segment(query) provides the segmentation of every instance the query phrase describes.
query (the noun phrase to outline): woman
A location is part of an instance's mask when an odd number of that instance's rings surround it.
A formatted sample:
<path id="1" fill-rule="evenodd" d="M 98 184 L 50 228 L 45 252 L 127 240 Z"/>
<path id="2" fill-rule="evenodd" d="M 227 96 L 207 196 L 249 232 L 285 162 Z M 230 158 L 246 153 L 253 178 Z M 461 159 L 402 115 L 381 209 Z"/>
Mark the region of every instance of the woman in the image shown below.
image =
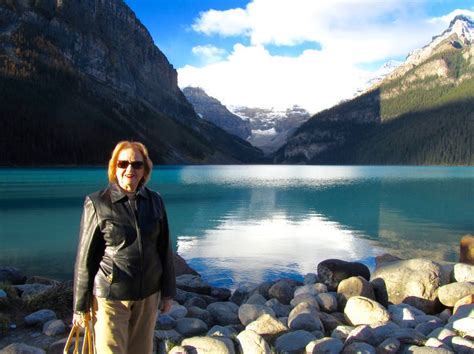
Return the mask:
<path id="1" fill-rule="evenodd" d="M 90 318 L 88 314 L 92 308 L 96 319 L 94 327 L 97 353 L 152 353 L 153 336 L 157 312 L 161 297 L 161 308 L 163 312 L 169 311 L 176 291 L 173 257 L 169 233 L 167 217 L 163 202 L 159 194 L 145 187 L 152 171 L 152 164 L 145 146 L 139 142 L 121 141 L 114 149 L 108 166 L 109 187 L 86 197 L 82 216 L 74 279 L 74 310 L 73 323 L 81 325 Z"/>

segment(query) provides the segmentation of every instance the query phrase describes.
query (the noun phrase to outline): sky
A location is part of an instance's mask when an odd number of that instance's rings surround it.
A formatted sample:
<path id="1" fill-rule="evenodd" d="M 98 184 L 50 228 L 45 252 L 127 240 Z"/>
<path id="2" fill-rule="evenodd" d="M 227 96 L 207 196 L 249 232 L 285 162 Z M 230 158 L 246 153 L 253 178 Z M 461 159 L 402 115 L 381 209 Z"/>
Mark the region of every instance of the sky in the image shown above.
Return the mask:
<path id="1" fill-rule="evenodd" d="M 432 37 L 447 29 L 454 15 L 463 14 L 474 17 L 474 0 L 246 0 L 125 0 L 150 33 L 155 43 L 178 72 L 178 83 L 181 88 L 188 86 L 200 87 L 227 106 L 239 106 L 284 109 L 297 105 L 302 106 L 312 113 L 328 108 L 352 96 L 370 78 L 377 74 L 383 64 L 391 60 L 403 61 L 410 52 L 429 43 Z"/>

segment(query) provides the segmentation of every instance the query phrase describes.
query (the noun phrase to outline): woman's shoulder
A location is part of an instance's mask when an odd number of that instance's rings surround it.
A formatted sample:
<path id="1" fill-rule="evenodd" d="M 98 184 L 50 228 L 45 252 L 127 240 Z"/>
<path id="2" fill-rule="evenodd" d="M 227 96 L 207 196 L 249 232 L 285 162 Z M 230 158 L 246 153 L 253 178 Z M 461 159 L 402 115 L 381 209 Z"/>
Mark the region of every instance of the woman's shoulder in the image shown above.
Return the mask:
<path id="1" fill-rule="evenodd" d="M 162 197 L 160 193 L 145 186 L 143 187 L 142 188 L 143 192 L 148 196 L 155 199 L 162 201 Z"/>
<path id="2" fill-rule="evenodd" d="M 86 200 L 90 200 L 94 202 L 99 202 L 103 200 L 105 199 L 103 198 L 110 199 L 110 186 L 108 187 L 89 194 L 85 197 Z"/>

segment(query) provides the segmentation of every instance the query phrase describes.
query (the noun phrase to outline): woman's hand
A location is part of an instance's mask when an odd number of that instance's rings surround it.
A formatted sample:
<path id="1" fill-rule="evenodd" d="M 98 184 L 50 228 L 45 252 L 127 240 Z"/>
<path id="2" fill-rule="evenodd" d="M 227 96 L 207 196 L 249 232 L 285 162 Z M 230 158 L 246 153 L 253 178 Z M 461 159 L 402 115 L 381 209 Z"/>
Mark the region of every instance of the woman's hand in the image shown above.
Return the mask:
<path id="1" fill-rule="evenodd" d="M 85 323 L 88 321 L 90 321 L 91 317 L 89 312 L 82 312 L 80 313 L 75 313 L 74 312 L 72 321 L 73 325 L 79 326 L 81 327 L 85 327 Z"/>
<path id="2" fill-rule="evenodd" d="M 173 304 L 173 302 L 172 298 L 163 298 L 161 302 L 161 304 L 160 308 L 161 314 L 165 314 L 169 312 L 170 311 Z"/>

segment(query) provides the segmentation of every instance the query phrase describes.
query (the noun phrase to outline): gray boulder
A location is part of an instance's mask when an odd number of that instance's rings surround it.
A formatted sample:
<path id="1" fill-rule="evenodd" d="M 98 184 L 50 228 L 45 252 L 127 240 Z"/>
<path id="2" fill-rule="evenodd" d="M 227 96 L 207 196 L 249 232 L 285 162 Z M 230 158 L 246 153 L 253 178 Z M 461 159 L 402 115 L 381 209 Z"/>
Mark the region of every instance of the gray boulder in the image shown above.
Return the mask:
<path id="1" fill-rule="evenodd" d="M 390 321 L 386 322 L 380 322 L 369 325 L 372 329 L 372 337 L 370 343 L 374 345 L 378 345 L 390 337 L 393 332 L 400 329 L 400 327 L 396 324 L 393 322 Z"/>
<path id="2" fill-rule="evenodd" d="M 47 322 L 53 320 L 57 319 L 55 312 L 51 310 L 47 309 L 42 309 L 24 317 L 25 324 L 28 326 L 43 325 Z"/>
<path id="3" fill-rule="evenodd" d="M 210 295 L 211 291 L 211 286 L 203 280 L 199 275 L 188 274 L 184 274 L 176 277 L 176 286 L 181 289 L 187 291 L 200 294 Z"/>
<path id="4" fill-rule="evenodd" d="M 218 302 L 212 303 L 208 305 L 207 309 L 210 313 L 215 323 L 225 326 L 231 324 L 240 324 L 239 318 L 237 314 L 239 307 L 235 303 L 228 301 L 230 302 Z"/>
<path id="5" fill-rule="evenodd" d="M 188 312 L 187 308 L 185 306 L 181 305 L 175 303 L 167 314 L 177 320 L 186 316 Z"/>
<path id="6" fill-rule="evenodd" d="M 375 296 L 372 284 L 367 280 L 361 276 L 352 277 L 342 280 L 339 284 L 337 290 L 339 305 L 339 310 L 343 311 L 348 299 L 354 296 L 362 296 L 370 299 L 375 300 Z"/>
<path id="7" fill-rule="evenodd" d="M 247 304 L 259 305 L 263 305 L 267 302 L 266 298 L 259 294 L 253 294 L 244 302 Z"/>
<path id="8" fill-rule="evenodd" d="M 457 336 L 452 338 L 451 345 L 455 352 L 458 353 L 470 353 L 470 354 L 474 353 L 474 341 L 469 340 L 465 338 L 459 337 L 461 336 Z"/>
<path id="9" fill-rule="evenodd" d="M 320 310 L 329 313 L 337 311 L 338 307 L 338 305 L 337 300 L 335 295 L 331 293 L 322 293 L 315 296 L 318 303 Z"/>
<path id="10" fill-rule="evenodd" d="M 176 325 L 176 319 L 166 314 L 161 315 L 157 316 L 156 325 L 155 324 L 156 329 L 161 330 L 166 330 L 173 329 Z"/>
<path id="11" fill-rule="evenodd" d="M 414 328 L 417 324 L 416 318 L 416 314 L 412 311 L 412 307 L 405 304 L 398 304 L 396 305 L 389 305 L 388 308 L 391 320 L 396 323 L 401 327 L 406 328 Z"/>
<path id="12" fill-rule="evenodd" d="M 352 343 L 357 342 L 366 342 L 372 344 L 373 344 L 371 341 L 373 337 L 373 333 L 374 331 L 370 326 L 366 325 L 362 325 L 358 326 L 350 332 L 344 344 L 346 346 Z"/>
<path id="13" fill-rule="evenodd" d="M 247 282 L 239 284 L 238 288 L 233 292 L 229 300 L 230 301 L 240 306 L 248 298 L 250 293 L 255 290 L 258 286 L 258 285 L 253 283 Z"/>
<path id="14" fill-rule="evenodd" d="M 290 285 L 288 281 L 284 280 L 280 280 L 272 286 L 269 290 L 269 297 L 274 298 L 275 298 L 280 302 L 283 304 L 288 305 L 293 297 L 294 292 L 294 288 Z"/>
<path id="15" fill-rule="evenodd" d="M 388 321 L 390 320 L 390 316 L 388 312 L 382 305 L 375 301 L 364 297 L 356 296 L 349 299 L 344 310 L 344 313 L 351 324 L 355 325 L 355 326 L 363 324 L 370 324 L 378 322 Z"/>
<path id="16" fill-rule="evenodd" d="M 233 341 L 231 339 L 223 337 L 193 337 L 184 339 L 181 344 L 186 350 L 192 353 L 207 353 L 211 354 L 215 353 L 224 354 L 234 354 L 235 352 Z"/>
<path id="17" fill-rule="evenodd" d="M 200 319 L 194 318 L 182 318 L 178 320 L 175 329 L 181 334 L 185 337 L 195 336 L 198 335 L 203 334 L 208 331 L 208 327 L 206 323 Z"/>
<path id="18" fill-rule="evenodd" d="M 458 263 L 454 265 L 454 277 L 457 283 L 458 282 L 474 282 L 474 265 L 461 263 Z"/>
<path id="19" fill-rule="evenodd" d="M 275 313 L 271 308 L 264 305 L 243 304 L 239 307 L 238 314 L 241 323 L 245 326 L 252 322 L 261 316 L 267 314 L 275 317 Z"/>
<path id="20" fill-rule="evenodd" d="M 349 335 L 351 331 L 355 328 L 354 326 L 342 325 L 341 326 L 337 326 L 331 333 L 331 337 L 334 338 L 342 340 L 340 341 L 345 341 Z"/>
<path id="21" fill-rule="evenodd" d="M 263 336 L 270 337 L 275 336 L 288 331 L 288 327 L 282 323 L 282 322 L 267 314 L 261 316 L 256 320 L 252 322 L 246 326 L 246 330 L 251 330 Z"/>
<path id="22" fill-rule="evenodd" d="M 318 300 L 316 299 L 316 295 L 308 293 L 302 293 L 304 294 L 297 295 L 291 300 L 290 305 L 294 307 L 298 305 L 300 303 L 305 302 L 311 305 L 317 309 L 318 311 L 320 310 Z"/>
<path id="23" fill-rule="evenodd" d="M 331 332 L 339 326 L 346 324 L 344 323 L 346 322 L 342 322 L 336 317 L 332 315 L 334 314 L 323 313 L 325 312 L 320 312 L 319 315 L 321 321 L 326 332 L 326 333 L 330 333 Z"/>
<path id="24" fill-rule="evenodd" d="M 251 296 L 255 294 L 258 294 L 262 296 L 266 299 L 269 299 L 269 290 L 274 283 L 272 282 L 265 282 L 261 283 L 253 290 L 248 294 Z"/>
<path id="25" fill-rule="evenodd" d="M 393 354 L 397 353 L 400 347 L 401 343 L 397 339 L 393 338 L 388 338 L 385 340 L 376 347 L 376 353 L 379 354 Z"/>
<path id="26" fill-rule="evenodd" d="M 367 280 L 371 279 L 370 278 L 370 272 L 367 266 L 361 263 L 357 262 L 347 262 L 342 260 L 336 259 L 328 259 L 318 263 L 317 270 L 319 281 L 327 285 L 329 291 L 336 291 L 339 284 L 342 280 L 355 276 L 361 276 Z"/>
<path id="27" fill-rule="evenodd" d="M 193 307 L 188 308 L 188 310 L 187 317 L 192 318 L 196 318 L 201 320 L 205 322 L 208 326 L 213 325 L 214 321 L 210 312 L 202 308 L 193 306 Z"/>
<path id="28" fill-rule="evenodd" d="M 49 285 L 39 284 L 24 284 L 22 285 L 17 285 L 13 286 L 21 293 L 21 298 L 24 299 L 43 293 L 52 288 L 53 286 Z"/>
<path id="29" fill-rule="evenodd" d="M 428 339 L 425 344 L 426 347 L 442 348 L 449 349 L 446 345 L 446 344 L 439 340 L 440 339 L 434 338 L 428 338 Z"/>
<path id="30" fill-rule="evenodd" d="M 435 313 L 438 307 L 437 290 L 442 284 L 442 271 L 439 265 L 427 259 L 410 259 L 412 260 L 396 261 L 382 264 L 376 268 L 371 281 L 373 285 L 377 300 L 385 306 L 390 302 L 394 304 L 407 303 L 427 313 L 431 314 Z"/>
<path id="31" fill-rule="evenodd" d="M 315 340 L 308 343 L 305 349 L 305 352 L 308 353 L 335 354 L 339 354 L 342 350 L 344 345 L 341 340 L 334 338 L 327 337 Z"/>
<path id="32" fill-rule="evenodd" d="M 294 297 L 301 295 L 309 294 L 310 295 L 317 295 L 323 293 L 327 293 L 328 289 L 326 285 L 322 283 L 313 283 L 315 284 L 310 284 L 301 286 L 296 288 L 294 292 Z"/>
<path id="33" fill-rule="evenodd" d="M 240 346 L 242 353 L 265 354 L 271 354 L 271 350 L 268 344 L 262 336 L 251 330 L 245 330 L 238 334 L 236 338 Z"/>
<path id="34" fill-rule="evenodd" d="M 180 342 L 181 341 L 183 337 L 180 333 L 175 330 L 155 330 L 154 333 L 154 338 L 158 341 L 169 341 L 175 344 Z"/>
<path id="35" fill-rule="evenodd" d="M 403 328 L 395 330 L 389 334 L 389 337 L 398 339 L 401 343 L 408 344 L 420 345 L 424 345 L 427 339 L 426 336 L 425 336 L 414 329 L 410 328 Z"/>
<path id="36" fill-rule="evenodd" d="M 306 303 L 299 303 L 290 313 L 288 319 L 288 327 L 293 330 L 305 330 L 310 332 L 316 330 L 324 332 L 324 328 L 317 311 L 314 307 Z"/>
<path id="37" fill-rule="evenodd" d="M 342 352 L 344 354 L 352 354 L 356 353 L 361 354 L 376 354 L 376 351 L 374 347 L 367 343 L 361 342 L 356 342 L 346 346 L 345 346 Z"/>
<path id="38" fill-rule="evenodd" d="M 20 270 L 14 267 L 0 267 L 0 283 L 9 283 L 14 285 L 23 284 L 24 284 L 27 278 L 26 277 Z"/>
<path id="39" fill-rule="evenodd" d="M 474 304 L 465 304 L 467 305 L 462 305 L 458 307 L 456 312 L 451 316 L 448 322 L 453 322 L 459 319 L 467 317 L 474 317 Z"/>
<path id="40" fill-rule="evenodd" d="M 316 339 L 314 335 L 307 331 L 301 330 L 296 331 L 284 334 L 277 338 L 275 345 L 277 352 L 284 352 L 286 353 L 299 352 L 304 350 L 308 343 Z"/>
<path id="41" fill-rule="evenodd" d="M 174 263 L 175 272 L 176 276 L 179 276 L 184 274 L 188 274 L 199 275 L 199 273 L 193 269 L 187 264 L 186 260 L 176 253 L 173 253 Z"/>
<path id="42" fill-rule="evenodd" d="M 267 301 L 266 301 L 264 305 L 269 307 L 270 308 L 274 311 L 276 317 L 288 317 L 289 314 L 291 310 L 291 306 L 289 305 L 284 305 L 281 303 L 275 298 L 274 298 Z"/>
<path id="43" fill-rule="evenodd" d="M 415 330 L 421 333 L 426 336 L 434 330 L 438 328 L 443 327 L 443 323 L 439 320 L 432 320 L 424 322 L 423 322 L 419 324 L 415 327 Z"/>
<path id="44" fill-rule="evenodd" d="M 441 286 L 438 290 L 438 297 L 441 303 L 446 306 L 451 307 L 455 305 L 457 301 L 468 295 L 474 294 L 474 283 L 466 282 L 457 282 Z"/>
<path id="45" fill-rule="evenodd" d="M 470 317 L 465 317 L 467 318 L 462 318 L 452 322 L 452 326 L 454 330 L 464 333 L 470 334 L 474 334 L 474 318 Z"/>
<path id="46" fill-rule="evenodd" d="M 217 336 L 222 337 L 235 338 L 238 334 L 238 333 L 233 327 L 229 325 L 227 326 L 223 326 L 215 325 L 207 332 L 207 336 Z"/>
<path id="47" fill-rule="evenodd" d="M 209 295 L 214 298 L 215 298 L 219 301 L 228 301 L 231 296 L 231 292 L 229 289 L 225 288 L 211 287 L 211 291 Z"/>
<path id="48" fill-rule="evenodd" d="M 191 307 L 198 307 L 204 309 L 206 309 L 208 305 L 208 303 L 202 298 L 197 296 L 189 299 L 184 303 L 184 306 L 189 309 Z"/>
<path id="49" fill-rule="evenodd" d="M 43 325 L 43 334 L 47 335 L 48 336 L 54 336 L 58 335 L 63 334 L 66 332 L 66 327 L 65 323 L 61 320 L 57 319 L 59 320 L 51 320 L 47 322 Z"/>
<path id="50" fill-rule="evenodd" d="M 46 354 L 46 352 L 42 349 L 22 343 L 13 343 L 0 350 L 0 354 Z"/>
<path id="51" fill-rule="evenodd" d="M 422 347 L 415 345 L 409 345 L 404 348 L 403 353 L 406 354 L 454 354 L 454 352 L 450 350 L 443 348 L 428 347 L 424 346 Z"/>

